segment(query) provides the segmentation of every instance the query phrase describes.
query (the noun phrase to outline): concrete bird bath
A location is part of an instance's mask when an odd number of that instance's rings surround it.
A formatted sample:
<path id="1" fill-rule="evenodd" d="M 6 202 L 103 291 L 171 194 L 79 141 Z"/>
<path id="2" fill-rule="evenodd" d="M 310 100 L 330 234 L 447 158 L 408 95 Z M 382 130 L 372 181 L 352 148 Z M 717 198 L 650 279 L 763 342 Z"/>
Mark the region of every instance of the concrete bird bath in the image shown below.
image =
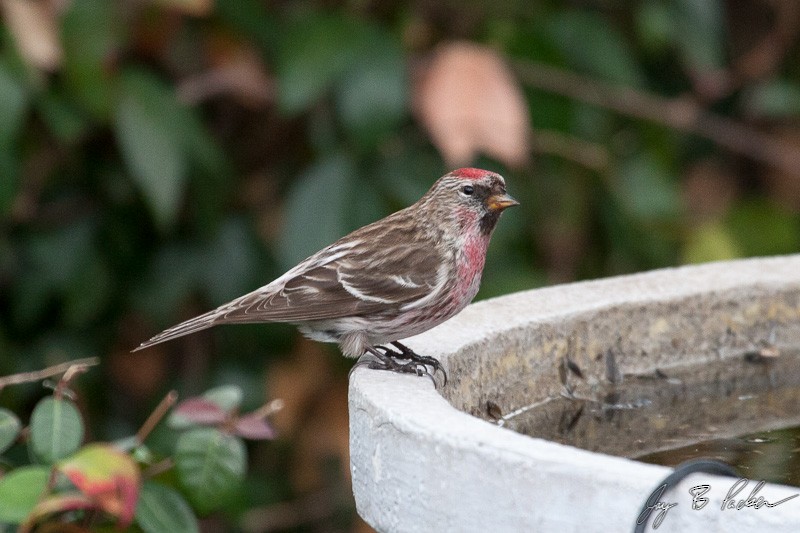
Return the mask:
<path id="1" fill-rule="evenodd" d="M 359 368 L 351 376 L 349 397 L 352 482 L 358 513 L 381 532 L 430 531 L 632 531 L 643 504 L 672 469 L 628 459 L 637 450 L 656 451 L 669 434 L 664 428 L 693 418 L 719 434 L 736 435 L 742 420 L 764 422 L 760 430 L 772 429 L 766 414 L 776 409 L 800 422 L 800 397 L 786 396 L 774 405 L 759 402 L 758 394 L 740 394 L 742 408 L 688 409 L 676 406 L 676 414 L 656 421 L 634 410 L 633 426 L 598 439 L 588 417 L 566 424 L 579 442 L 584 435 L 592 451 L 520 434 L 497 424 L 491 417 L 545 404 L 555 398 L 569 406 L 562 393 L 568 388 L 576 398 L 593 396 L 624 377 L 625 384 L 640 377 L 667 375 L 676 370 L 740 364 L 746 354 L 775 346 L 791 364 L 788 348 L 800 348 L 800 255 L 691 266 L 527 291 L 476 303 L 452 320 L 407 342 L 419 353 L 438 357 L 447 369 L 450 383 L 437 391 L 427 379 Z M 679 504 L 669 509 L 657 531 L 758 531 L 795 529 L 800 522 L 800 497 L 773 507 L 721 510 L 721 503 L 736 480 L 695 473 L 658 501 Z M 800 488 L 767 484 L 757 494 L 774 503 L 800 492 Z M 765 362 L 759 371 L 775 386 L 800 373 L 783 372 Z M 690 487 L 709 484 L 707 506 L 693 510 Z M 565 424 L 544 415 L 526 423 L 550 431 Z M 563 369 L 566 356 L 584 377 Z M 754 480 L 736 499 L 746 499 L 759 480 Z"/>

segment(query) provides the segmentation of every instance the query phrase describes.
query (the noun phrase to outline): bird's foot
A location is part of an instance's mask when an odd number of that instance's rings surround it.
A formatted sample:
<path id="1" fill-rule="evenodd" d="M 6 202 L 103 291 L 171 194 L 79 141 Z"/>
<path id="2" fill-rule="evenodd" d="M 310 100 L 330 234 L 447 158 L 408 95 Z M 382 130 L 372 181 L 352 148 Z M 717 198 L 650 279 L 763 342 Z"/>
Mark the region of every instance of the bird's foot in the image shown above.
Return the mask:
<path id="1" fill-rule="evenodd" d="M 411 360 L 407 363 L 401 363 L 397 361 L 396 352 L 383 346 L 380 346 L 366 350 L 378 359 L 365 359 L 358 362 L 351 368 L 350 373 L 360 366 L 365 366 L 370 369 L 385 370 L 406 374 L 414 374 L 418 376 L 426 376 L 431 379 L 435 387 L 437 387 L 437 382 L 424 363 Z M 403 356 L 398 359 L 406 359 Z"/>
<path id="2" fill-rule="evenodd" d="M 390 351 L 393 358 L 398 359 L 407 359 L 413 362 L 432 367 L 434 370 L 434 375 L 437 371 L 441 371 L 443 378 L 443 385 L 446 385 L 447 381 L 447 375 L 441 364 L 436 358 L 428 356 L 423 356 L 416 353 L 411 349 L 398 341 L 395 341 L 391 343 L 400 352 L 381 346 L 377 347 L 386 350 L 387 355 Z"/>

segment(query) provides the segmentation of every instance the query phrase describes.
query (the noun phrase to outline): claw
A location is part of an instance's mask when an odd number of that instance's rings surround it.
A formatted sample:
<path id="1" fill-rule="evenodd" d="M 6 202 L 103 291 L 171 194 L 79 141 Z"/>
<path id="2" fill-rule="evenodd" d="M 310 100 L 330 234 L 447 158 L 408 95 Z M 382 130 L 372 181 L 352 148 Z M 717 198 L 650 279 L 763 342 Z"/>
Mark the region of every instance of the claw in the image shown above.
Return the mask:
<path id="1" fill-rule="evenodd" d="M 418 376 L 426 376 L 430 378 L 435 388 L 439 388 L 434 375 L 430 373 L 425 362 L 414 360 L 414 358 L 402 353 L 397 352 L 385 346 L 375 346 L 367 349 L 367 353 L 373 355 L 378 360 L 372 359 L 366 359 L 358 361 L 350 370 L 349 377 L 355 369 L 361 366 L 365 366 L 370 369 L 387 370 L 399 373 L 410 374 L 414 374 Z M 396 359 L 410 359 L 409 363 L 399 364 Z M 439 366 L 436 360 L 436 365 L 430 364 L 434 369 L 434 373 Z"/>
<path id="2" fill-rule="evenodd" d="M 448 378 L 446 372 L 439 361 L 433 357 L 427 356 L 422 356 L 416 353 L 411 349 L 398 341 L 391 342 L 391 344 L 400 350 L 401 357 L 395 356 L 397 358 L 407 359 L 433 368 L 435 373 L 437 371 L 441 371 L 443 375 L 443 386 L 446 386 Z M 394 353 L 398 353 L 384 347 L 383 348 Z"/>

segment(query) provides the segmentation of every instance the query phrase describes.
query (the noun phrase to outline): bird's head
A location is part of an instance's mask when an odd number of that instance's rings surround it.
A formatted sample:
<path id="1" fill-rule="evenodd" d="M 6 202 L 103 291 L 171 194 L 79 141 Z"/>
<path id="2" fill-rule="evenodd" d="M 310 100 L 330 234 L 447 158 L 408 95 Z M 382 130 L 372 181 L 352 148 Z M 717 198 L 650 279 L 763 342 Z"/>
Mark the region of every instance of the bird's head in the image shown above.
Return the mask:
<path id="1" fill-rule="evenodd" d="M 482 231 L 488 234 L 492 232 L 503 209 L 520 204 L 506 192 L 506 187 L 504 178 L 498 174 L 490 171 L 473 168 L 461 168 L 448 173 L 437 181 L 425 196 L 439 209 L 444 209 L 449 215 L 454 217 L 464 225 L 478 224 Z"/>

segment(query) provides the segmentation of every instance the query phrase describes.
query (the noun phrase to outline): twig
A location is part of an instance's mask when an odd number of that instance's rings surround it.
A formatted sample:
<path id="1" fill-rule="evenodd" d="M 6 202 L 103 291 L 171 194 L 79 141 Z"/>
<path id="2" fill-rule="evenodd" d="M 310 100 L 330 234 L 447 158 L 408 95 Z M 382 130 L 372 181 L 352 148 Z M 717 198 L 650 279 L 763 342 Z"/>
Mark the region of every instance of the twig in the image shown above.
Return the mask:
<path id="1" fill-rule="evenodd" d="M 168 393 L 149 416 L 136 434 L 136 439 L 139 444 L 142 444 L 155 427 L 161 420 L 169 409 L 175 404 L 178 398 L 178 393 L 173 390 Z"/>
<path id="2" fill-rule="evenodd" d="M 13 385 L 40 381 L 56 375 L 68 373 L 70 378 L 76 374 L 87 370 L 89 367 L 98 365 L 100 361 L 98 357 L 92 357 L 88 358 L 80 359 L 63 363 L 35 371 L 13 374 L 8 376 L 0 377 L 0 390 L 9 385 Z"/>
<path id="3" fill-rule="evenodd" d="M 617 86 L 539 63 L 528 61 L 517 61 L 514 65 L 518 75 L 524 83 L 542 90 L 559 94 L 584 102 L 615 111 L 624 115 L 654 122 L 708 139 L 723 147 L 753 159 L 773 165 L 792 175 L 800 175 L 800 151 L 784 142 L 779 138 L 759 131 L 728 118 L 708 112 L 692 100 L 684 98 L 670 99 L 628 87 Z"/>
<path id="4" fill-rule="evenodd" d="M 275 399 L 257 409 L 250 414 L 250 416 L 255 416 L 261 418 L 265 418 L 280 410 L 284 408 L 284 401 L 281 399 Z"/>

